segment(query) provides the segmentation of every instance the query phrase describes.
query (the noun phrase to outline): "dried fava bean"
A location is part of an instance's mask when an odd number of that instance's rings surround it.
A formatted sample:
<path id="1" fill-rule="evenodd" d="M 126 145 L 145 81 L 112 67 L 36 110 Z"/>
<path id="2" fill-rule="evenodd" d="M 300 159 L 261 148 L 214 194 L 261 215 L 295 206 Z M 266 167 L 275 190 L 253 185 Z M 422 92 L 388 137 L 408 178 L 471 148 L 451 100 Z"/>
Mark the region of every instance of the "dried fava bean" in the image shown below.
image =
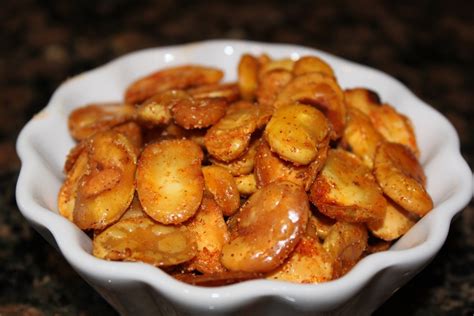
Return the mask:
<path id="1" fill-rule="evenodd" d="M 58 197 L 58 209 L 60 214 L 65 217 L 71 221 L 73 221 L 74 206 L 76 202 L 76 195 L 79 182 L 81 178 L 88 170 L 88 163 L 87 152 L 83 149 L 78 156 L 74 159 L 74 163 L 71 164 L 67 171 L 68 171 L 67 176 L 65 181 L 62 185 Z"/>
<path id="2" fill-rule="evenodd" d="M 319 58 L 315 56 L 303 56 L 294 63 L 293 72 L 295 76 L 303 75 L 308 73 L 317 72 L 333 77 L 335 77 L 334 73 L 331 67 L 326 62 Z"/>
<path id="3" fill-rule="evenodd" d="M 246 150 L 250 142 L 250 138 L 256 127 L 258 111 L 257 107 L 250 102 L 241 101 L 231 105 L 227 110 L 225 116 L 208 130 L 205 136 L 205 145 L 209 153 L 214 157 L 222 161 L 229 162 L 241 156 Z"/>
<path id="4" fill-rule="evenodd" d="M 68 127 L 71 134 L 76 140 L 82 140 L 87 138 L 98 132 L 107 130 L 114 126 L 118 125 L 131 120 L 135 117 L 135 110 L 133 106 L 116 103 L 95 103 L 75 109 L 69 116 L 68 121 Z"/>
<path id="5" fill-rule="evenodd" d="M 239 193 L 244 196 L 248 196 L 256 192 L 257 190 L 257 186 L 255 174 L 251 173 L 250 174 L 234 177 Z"/>
<path id="6" fill-rule="evenodd" d="M 258 103 L 261 105 L 267 105 L 272 107 L 278 95 L 285 86 L 290 82 L 293 77 L 292 73 L 289 71 L 281 69 L 277 69 L 268 72 L 260 78 L 259 84 L 256 92 L 257 96 Z"/>
<path id="7" fill-rule="evenodd" d="M 222 272 L 207 274 L 198 275 L 190 273 L 179 273 L 173 274 L 173 277 L 180 281 L 190 284 L 204 287 L 219 286 L 227 285 L 253 279 L 261 278 L 262 274 L 258 273 L 254 273 L 238 271 L 226 271 Z"/>
<path id="8" fill-rule="evenodd" d="M 381 104 L 380 98 L 377 93 L 371 90 L 363 88 L 356 88 L 350 89 L 344 91 L 347 106 L 349 107 L 358 109 L 369 117 L 374 127 L 384 138 L 390 142 L 400 143 L 406 145 L 414 152 L 417 157 L 419 156 L 419 152 L 413 127 L 409 118 L 398 112 L 391 106 L 387 104 Z"/>
<path id="9" fill-rule="evenodd" d="M 263 140 L 257 149 L 257 153 L 255 159 L 255 173 L 258 187 L 262 187 L 272 182 L 279 180 L 286 180 L 302 186 L 305 190 L 309 190 L 310 187 L 324 163 L 327 155 L 327 147 L 318 151 L 318 157 L 308 165 L 302 166 L 297 166 L 290 162 L 280 159 L 279 156 L 271 151 L 269 145 Z"/>
<path id="10" fill-rule="evenodd" d="M 210 192 L 216 202 L 222 209 L 222 211 L 225 216 L 229 216 L 235 213 L 240 208 L 240 197 L 238 189 L 233 176 L 224 168 L 217 166 L 204 166 L 202 170 L 204 178 L 206 190 Z"/>
<path id="11" fill-rule="evenodd" d="M 388 201 L 386 210 L 384 218 L 380 220 L 376 221 L 368 222 L 367 226 L 373 235 L 381 239 L 388 241 L 394 240 L 405 234 L 416 222 L 416 217 L 412 215 L 395 204 L 395 203 Z"/>
<path id="12" fill-rule="evenodd" d="M 294 62 L 293 60 L 288 58 L 283 58 L 285 59 L 269 60 L 268 62 L 262 63 L 259 69 L 258 78 L 260 79 L 268 73 L 275 70 L 285 70 L 291 72 L 293 69 Z"/>
<path id="13" fill-rule="evenodd" d="M 146 143 L 151 143 L 164 140 L 183 139 L 185 138 L 194 142 L 200 146 L 200 147 L 204 147 L 204 136 L 207 130 L 201 129 L 195 129 L 187 130 L 180 126 L 175 124 L 174 122 L 171 122 L 167 125 L 161 129 L 154 128 L 145 130 L 145 135 Z"/>
<path id="14" fill-rule="evenodd" d="M 215 165 L 225 168 L 228 171 L 234 176 L 239 176 L 246 175 L 252 172 L 254 168 L 256 151 L 258 146 L 260 142 L 260 138 L 251 140 L 246 152 L 239 157 L 231 161 L 227 162 L 223 162 L 216 159 L 210 157 L 210 160 L 214 166 Z"/>
<path id="15" fill-rule="evenodd" d="M 341 146 L 349 150 L 361 159 L 367 167 L 373 169 L 373 161 L 378 144 L 385 140 L 378 132 L 372 124 L 370 118 L 360 111 L 355 108 L 348 107 L 348 119 L 341 142 Z"/>
<path id="16" fill-rule="evenodd" d="M 172 118 L 171 109 L 179 102 L 185 103 L 183 102 L 191 103 L 191 97 L 186 92 L 179 90 L 171 90 L 169 91 L 161 92 L 149 98 L 137 107 L 137 118 L 140 123 L 148 127 L 152 127 L 160 125 L 169 124 Z"/>
<path id="17" fill-rule="evenodd" d="M 311 106 L 299 104 L 293 104 L 279 108 L 275 113 L 265 129 L 264 135 L 272 151 L 276 152 L 283 159 L 290 161 L 297 165 L 307 165 L 317 158 L 320 150 L 324 150 L 327 146 L 330 129 L 327 121 L 324 115 L 318 110 Z"/>
<path id="18" fill-rule="evenodd" d="M 136 193 L 131 203 L 126 211 L 120 219 L 120 221 L 127 219 L 136 218 L 148 218 L 147 214 L 144 212 L 140 202 Z"/>
<path id="19" fill-rule="evenodd" d="M 186 90 L 187 93 L 195 99 L 219 98 L 227 101 L 228 102 L 232 102 L 236 101 L 240 98 L 240 94 L 238 85 L 234 83 L 228 83 L 226 84 L 214 84 L 204 85 Z"/>
<path id="20" fill-rule="evenodd" d="M 137 159 L 133 144 L 121 133 L 114 131 L 98 132 L 93 137 L 89 139 L 86 147 L 88 158 L 88 171 L 81 177 L 77 189 L 76 201 L 74 205 L 73 220 L 76 225 L 82 229 L 102 229 L 118 220 L 126 210 L 132 201 L 135 190 L 134 179 Z"/>
<path id="21" fill-rule="evenodd" d="M 381 240 L 375 240 L 377 241 L 371 243 L 371 239 L 369 239 L 369 242 L 363 256 L 366 256 L 375 253 L 388 250 L 392 244 L 392 242 Z"/>
<path id="22" fill-rule="evenodd" d="M 121 220 L 98 234 L 93 241 L 93 252 L 94 256 L 105 259 L 110 260 L 139 261 L 162 267 L 176 265 L 191 260 L 196 254 L 196 244 L 192 235 L 184 226 L 168 226 L 157 223 L 146 217 L 140 218 L 129 218 Z"/>
<path id="23" fill-rule="evenodd" d="M 204 98 L 198 99 L 188 98 L 188 99 L 179 101 L 173 106 L 171 110 L 175 123 L 187 129 L 202 128 L 208 127 L 218 122 L 225 114 L 228 106 L 226 100 L 219 98 Z"/>
<path id="24" fill-rule="evenodd" d="M 140 126 L 131 120 L 130 122 L 124 123 L 111 128 L 111 130 L 122 133 L 125 137 L 126 136 L 133 146 L 137 156 L 141 150 L 143 143 L 143 139 Z M 71 149 L 67 156 L 64 168 L 65 173 L 68 173 L 75 163 L 80 154 L 85 150 L 89 141 L 88 139 L 83 139 L 85 140 L 80 141 L 76 146 Z"/>
<path id="25" fill-rule="evenodd" d="M 299 186 L 287 181 L 279 181 L 270 184 L 254 193 L 242 207 L 228 222 L 230 234 L 230 242 L 223 246 L 221 261 L 226 268 L 232 271 L 261 272 L 268 272 L 278 267 L 291 253 L 305 231 L 309 215 L 309 208 L 307 196 L 303 189 Z"/>
<path id="26" fill-rule="evenodd" d="M 113 130 L 122 134 L 127 137 L 127 138 L 133 146 L 136 155 L 137 157 L 140 153 L 143 145 L 143 137 L 141 127 L 136 123 L 132 121 L 132 122 L 125 123 L 114 127 Z"/>
<path id="27" fill-rule="evenodd" d="M 76 144 L 69 152 L 66 158 L 66 160 L 64 166 L 64 173 L 69 173 L 69 172 L 73 167 L 79 157 L 86 148 L 87 140 L 83 140 Z"/>
<path id="28" fill-rule="evenodd" d="M 370 111 L 369 116 L 374 126 L 380 134 L 384 136 L 384 138 L 390 142 L 399 143 L 408 147 L 418 158 L 419 152 L 413 127 L 409 118 L 398 112 L 388 104 L 383 105 L 375 108 Z"/>
<path id="29" fill-rule="evenodd" d="M 199 146 L 190 140 L 165 140 L 160 142 L 147 145 L 140 156 L 137 169 L 136 180 L 137 192 L 144 211 L 155 220 L 164 224 L 177 224 L 185 221 L 194 215 L 200 205 L 204 188 L 204 182 L 201 170 L 201 162 L 203 158 L 203 154 Z"/>
<path id="30" fill-rule="evenodd" d="M 333 259 L 334 264 L 333 277 L 337 278 L 348 272 L 360 259 L 367 246 L 368 236 L 367 229 L 362 225 L 343 222 L 338 222 L 333 225 L 330 231 L 324 241 L 323 246 Z"/>
<path id="31" fill-rule="evenodd" d="M 291 80 L 294 76 L 289 71 L 280 69 L 276 69 L 268 72 L 260 78 L 259 84 L 256 92 L 257 96 L 259 111 L 258 116 L 259 116 L 257 124 L 259 128 L 267 124 L 273 114 L 274 110 L 274 106 L 273 105 L 278 95 L 283 89 Z"/>
<path id="32" fill-rule="evenodd" d="M 214 84 L 220 81 L 223 76 L 223 72 L 215 68 L 191 65 L 168 68 L 150 74 L 132 83 L 127 89 L 125 93 L 125 102 L 129 104 L 138 104 L 157 94 L 168 90 L 177 89 L 183 89 L 195 86 L 210 84 Z"/>
<path id="33" fill-rule="evenodd" d="M 374 173 L 377 181 L 386 195 L 390 197 L 395 202 L 406 210 L 419 216 L 423 216 L 433 208 L 433 202 L 431 198 L 424 188 L 425 181 L 425 176 L 422 168 L 417 159 L 409 148 L 400 144 L 386 142 L 379 145 L 376 152 L 374 162 Z"/>
<path id="34" fill-rule="evenodd" d="M 258 85 L 258 75 L 259 63 L 256 58 L 249 54 L 245 54 L 241 56 L 238 67 L 238 84 L 241 96 L 243 100 L 251 101 L 254 99 L 256 90 Z"/>
<path id="35" fill-rule="evenodd" d="M 342 135 L 345 126 L 346 118 L 346 108 L 344 100 L 344 94 L 340 87 L 334 78 L 317 72 L 313 72 L 293 78 L 285 87 L 278 96 L 274 104 L 274 108 L 277 109 L 283 106 L 297 102 L 314 106 L 323 112 L 328 119 L 332 129 L 331 134 L 331 139 L 336 140 Z"/>
<path id="36" fill-rule="evenodd" d="M 317 240 L 323 240 L 326 238 L 336 221 L 333 219 L 328 217 L 317 211 L 313 210 L 312 214 L 308 222 L 306 233 L 309 236 Z"/>
<path id="37" fill-rule="evenodd" d="M 370 111 L 375 108 L 381 106 L 381 101 L 379 95 L 375 92 L 369 89 L 365 88 L 354 88 L 352 89 L 346 89 L 344 92 L 346 104 L 348 107 L 355 108 L 362 112 L 366 115 L 369 115 Z"/>
<path id="38" fill-rule="evenodd" d="M 289 259 L 274 271 L 265 277 L 268 279 L 288 281 L 298 283 L 320 283 L 330 281 L 333 275 L 333 261 L 331 257 L 322 246 L 317 239 L 305 236 L 303 236 L 293 252 L 290 254 Z"/>
<path id="39" fill-rule="evenodd" d="M 257 55 L 257 59 L 258 61 L 260 66 L 262 66 L 272 61 L 272 60 L 268 54 L 263 53 L 258 56 Z"/>
<path id="40" fill-rule="evenodd" d="M 223 245 L 229 240 L 229 233 L 224 219 L 222 210 L 213 199 L 214 198 L 205 195 L 199 208 L 195 216 L 193 217 L 185 224 L 194 235 L 197 243 L 197 252 L 196 257 L 189 262 L 186 268 L 189 270 L 197 270 L 203 273 L 213 273 L 226 271 L 220 261 L 221 252 Z"/>
<path id="41" fill-rule="evenodd" d="M 310 200 L 322 213 L 329 217 L 348 222 L 366 222 L 376 220 L 383 218 L 386 206 L 386 201 L 369 168 L 364 165 L 361 160 L 354 155 L 341 149 L 329 150 L 326 163 L 311 187 L 310 192 Z"/>

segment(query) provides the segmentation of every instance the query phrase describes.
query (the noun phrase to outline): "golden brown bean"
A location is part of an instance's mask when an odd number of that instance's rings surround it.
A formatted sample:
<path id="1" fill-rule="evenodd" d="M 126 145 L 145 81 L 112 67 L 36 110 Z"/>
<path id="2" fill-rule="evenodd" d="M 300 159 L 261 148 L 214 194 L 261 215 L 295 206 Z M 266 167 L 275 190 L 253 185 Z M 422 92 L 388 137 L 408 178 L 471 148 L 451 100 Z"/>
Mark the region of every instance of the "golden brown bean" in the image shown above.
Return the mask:
<path id="1" fill-rule="evenodd" d="M 97 257 L 109 260 L 140 261 L 157 266 L 169 266 L 176 265 L 191 260 L 196 254 L 196 244 L 191 233 L 184 227 L 172 226 L 168 226 L 157 223 L 146 217 L 141 218 L 130 218 L 121 220 L 97 235 L 93 241 L 93 254 Z"/>
<path id="2" fill-rule="evenodd" d="M 140 153 L 142 149 L 143 145 L 143 137 L 141 128 L 137 123 L 133 122 L 128 122 L 114 127 L 113 130 L 122 134 L 128 139 L 133 146 L 136 155 L 137 157 Z"/>
<path id="3" fill-rule="evenodd" d="M 322 113 L 315 108 L 307 105 L 297 104 L 293 104 L 279 108 L 274 114 L 272 118 L 265 128 L 264 136 L 271 149 L 278 154 L 281 158 L 292 162 L 297 165 L 307 165 L 312 162 L 318 157 L 319 151 L 327 148 L 328 137 L 330 130 L 328 122 Z"/>
<path id="4" fill-rule="evenodd" d="M 69 152 L 66 158 L 66 160 L 64 166 L 64 173 L 68 174 L 69 172 L 73 167 L 79 157 L 86 148 L 87 140 L 83 140 L 76 144 Z"/>
<path id="5" fill-rule="evenodd" d="M 277 109 L 283 106 L 297 102 L 314 106 L 323 112 L 327 117 L 332 129 L 331 134 L 331 139 L 335 140 L 342 136 L 346 120 L 346 109 L 343 92 L 334 78 L 320 73 L 315 72 L 295 77 L 285 87 L 278 96 L 274 104 L 274 108 Z"/>
<path id="6" fill-rule="evenodd" d="M 168 124 L 172 118 L 171 109 L 179 102 L 190 102 L 191 97 L 186 92 L 179 90 L 169 90 L 157 94 L 149 98 L 144 102 L 137 106 L 137 120 L 143 125 L 150 128 L 155 126 Z"/>
<path id="7" fill-rule="evenodd" d="M 228 171 L 234 176 L 239 176 L 246 175 L 252 172 L 254 168 L 255 162 L 255 157 L 257 150 L 257 148 L 260 142 L 260 138 L 256 138 L 251 141 L 247 151 L 239 157 L 229 162 L 223 162 L 216 159 L 210 157 L 210 161 L 215 165 L 225 168 Z"/>
<path id="8" fill-rule="evenodd" d="M 317 72 L 321 73 L 328 76 L 335 77 L 334 73 L 331 67 L 326 62 L 319 58 L 315 56 L 303 56 L 294 63 L 293 72 L 295 76 L 303 75 L 308 73 Z"/>
<path id="9" fill-rule="evenodd" d="M 246 150 L 250 142 L 250 138 L 256 127 L 258 111 L 257 107 L 249 102 L 242 101 L 233 104 L 228 108 L 224 117 L 208 130 L 205 136 L 205 145 L 209 153 L 214 157 L 222 161 L 229 162 L 241 156 Z"/>
<path id="10" fill-rule="evenodd" d="M 366 256 L 375 253 L 388 250 L 391 247 L 392 243 L 392 242 L 382 240 L 378 240 L 372 241 L 369 238 L 369 242 L 364 254 L 364 256 Z"/>
<path id="11" fill-rule="evenodd" d="M 425 176 L 422 168 L 415 156 L 408 147 L 400 144 L 386 142 L 379 145 L 375 154 L 374 167 L 374 173 L 378 182 L 385 194 L 391 198 L 396 203 L 406 210 L 419 216 L 423 216 L 433 208 L 433 202 L 431 198 L 424 188 L 425 181 Z"/>
<path id="12" fill-rule="evenodd" d="M 383 105 L 375 108 L 370 111 L 369 116 L 374 126 L 381 135 L 388 141 L 402 144 L 408 147 L 418 158 L 419 152 L 413 127 L 409 118 L 398 112 L 388 104 Z"/>
<path id="13" fill-rule="evenodd" d="M 312 214 L 310 217 L 307 227 L 306 234 L 311 237 L 317 240 L 324 240 L 327 236 L 332 227 L 336 222 L 333 218 L 328 217 L 316 210 L 313 210 Z"/>
<path id="14" fill-rule="evenodd" d="M 76 201 L 74 205 L 73 219 L 75 224 L 82 229 L 102 229 L 113 223 L 119 219 L 127 209 L 131 202 L 135 191 L 134 179 L 137 158 L 133 144 L 121 133 L 114 131 L 108 131 L 95 134 L 87 143 L 88 165 L 88 172 L 81 177 L 77 189 Z"/>
<path id="15" fill-rule="evenodd" d="M 226 84 L 217 84 L 203 85 L 198 87 L 192 88 L 187 90 L 187 93 L 195 99 L 200 99 L 217 98 L 226 100 L 228 102 L 233 102 L 237 101 L 240 97 L 239 86 L 235 83 L 228 83 Z"/>
<path id="16" fill-rule="evenodd" d="M 232 271 L 261 272 L 268 272 L 279 266 L 290 254 L 304 233 L 309 215 L 309 207 L 307 197 L 302 188 L 290 182 L 281 181 L 272 183 L 253 194 L 239 212 L 234 215 L 228 222 L 230 234 L 230 242 L 223 246 L 221 261 L 225 267 Z"/>
<path id="17" fill-rule="evenodd" d="M 386 206 L 386 202 L 379 187 L 369 168 L 364 165 L 361 160 L 354 155 L 341 149 L 329 150 L 326 163 L 313 184 L 310 191 L 310 199 L 320 212 L 332 218 L 344 221 L 353 222 L 364 222 L 376 220 L 383 218 Z"/>
<path id="18" fill-rule="evenodd" d="M 256 92 L 257 96 L 259 111 L 258 127 L 262 127 L 267 124 L 273 114 L 274 110 L 274 106 L 273 105 L 278 95 L 283 89 L 291 80 L 293 77 L 290 71 L 279 69 L 268 72 L 260 78 L 259 84 Z"/>
<path id="19" fill-rule="evenodd" d="M 333 262 L 331 257 L 322 246 L 319 241 L 304 235 L 287 261 L 266 277 L 267 279 L 288 281 L 298 283 L 320 283 L 330 281 L 333 275 Z"/>
<path id="20" fill-rule="evenodd" d="M 135 117 L 135 110 L 133 106 L 120 104 L 121 103 L 97 103 L 84 106 L 74 110 L 69 116 L 68 121 L 68 127 L 71 134 L 76 140 L 82 140 L 87 138 L 98 132 L 107 130 L 114 126 L 118 125 L 131 120 Z"/>
<path id="21" fill-rule="evenodd" d="M 190 140 L 166 140 L 158 143 L 149 144 L 143 151 L 139 159 L 136 177 L 137 192 L 144 211 L 155 220 L 164 224 L 176 224 L 184 222 L 195 214 L 201 202 L 204 188 L 204 182 L 201 170 L 201 162 L 203 158 L 203 154 L 199 146 Z"/>
<path id="22" fill-rule="evenodd" d="M 239 193 L 244 196 L 248 196 L 251 195 L 257 191 L 257 187 L 256 178 L 254 174 L 255 173 L 250 173 L 250 174 L 234 177 Z"/>
<path id="23" fill-rule="evenodd" d="M 374 236 L 387 241 L 391 241 L 396 239 L 405 234 L 416 222 L 416 218 L 412 215 L 398 206 L 394 202 L 388 201 L 386 210 L 384 218 L 380 220 L 366 223 L 368 228 Z"/>
<path id="24" fill-rule="evenodd" d="M 333 277 L 337 278 L 347 273 L 360 259 L 367 246 L 368 235 L 367 230 L 363 225 L 343 222 L 337 222 L 332 228 L 324 241 L 323 246 L 330 255 L 334 261 L 333 269 Z"/>
<path id="25" fill-rule="evenodd" d="M 279 156 L 271 151 L 269 145 L 263 140 L 257 149 L 257 153 L 255 159 L 255 174 L 258 187 L 262 187 L 272 182 L 279 180 L 286 180 L 302 186 L 305 190 L 309 190 L 310 187 L 324 163 L 327 155 L 327 149 L 322 148 L 318 153 L 318 157 L 311 163 L 305 166 L 297 166 L 290 162 L 280 159 Z"/>
<path id="26" fill-rule="evenodd" d="M 341 142 L 341 146 L 349 150 L 361 159 L 367 167 L 373 169 L 373 161 L 377 147 L 384 139 L 373 126 L 369 117 L 357 109 L 349 107 L 348 110 L 348 119 Z"/>
<path id="27" fill-rule="evenodd" d="M 60 214 L 65 217 L 71 221 L 73 221 L 74 206 L 76 202 L 76 198 L 77 190 L 81 177 L 88 172 L 89 167 L 88 162 L 87 152 L 85 150 L 81 150 L 80 154 L 74 158 L 74 162 L 69 165 L 67 172 L 67 176 L 65 181 L 62 185 L 58 197 L 58 209 Z"/>
<path id="28" fill-rule="evenodd" d="M 219 98 L 206 98 L 198 99 L 188 98 L 188 99 L 179 101 L 173 106 L 171 110 L 175 123 L 187 129 L 204 128 L 208 127 L 218 122 L 225 114 L 228 106 L 226 100 Z"/>
<path id="29" fill-rule="evenodd" d="M 137 194 L 135 192 L 135 194 L 131 203 L 126 211 L 120 219 L 120 221 L 127 219 L 138 218 L 149 218 L 149 216 L 144 212 L 140 202 Z"/>
<path id="30" fill-rule="evenodd" d="M 224 219 L 222 210 L 213 199 L 212 197 L 204 196 L 200 207 L 195 216 L 185 223 L 189 230 L 194 234 L 197 245 L 197 252 L 196 257 L 189 262 L 187 268 L 189 270 L 197 270 L 203 273 L 213 273 L 222 272 L 226 270 L 222 265 L 220 261 L 221 252 L 223 245 L 229 240 L 229 233 Z"/>
<path id="31" fill-rule="evenodd" d="M 347 106 L 350 107 L 355 108 L 362 112 L 366 115 L 369 115 L 370 111 L 375 108 L 381 106 L 381 101 L 379 95 L 375 92 L 369 89 L 365 88 L 355 88 L 351 89 L 347 89 L 344 91 L 345 99 Z"/>
<path id="32" fill-rule="evenodd" d="M 257 59 L 253 56 L 249 54 L 245 54 L 241 56 L 238 67 L 238 84 L 241 96 L 243 100 L 252 101 L 254 98 L 258 83 L 258 75 L 259 63 Z"/>
<path id="33" fill-rule="evenodd" d="M 138 104 L 155 95 L 168 90 L 177 89 L 183 89 L 195 86 L 210 84 L 214 84 L 220 81 L 223 76 L 223 72 L 215 68 L 191 65 L 168 68 L 150 74 L 133 82 L 127 89 L 125 93 L 125 102 L 129 104 Z"/>
<path id="34" fill-rule="evenodd" d="M 263 77 L 268 73 L 275 70 L 285 70 L 291 72 L 292 72 L 293 68 L 294 62 L 292 59 L 286 58 L 282 58 L 284 59 L 269 60 L 265 63 L 261 63 L 261 67 L 259 69 L 258 78 L 260 79 Z"/>
<path id="35" fill-rule="evenodd" d="M 240 197 L 238 189 L 233 176 L 224 168 L 217 166 L 204 166 L 202 170 L 205 182 L 206 190 L 210 192 L 214 198 L 215 202 L 220 206 L 224 215 L 229 216 L 235 213 L 240 208 Z"/>
<path id="36" fill-rule="evenodd" d="M 257 273 L 253 273 L 238 271 L 227 271 L 223 272 L 198 275 L 190 273 L 181 273 L 173 274 L 173 276 L 180 281 L 190 284 L 200 286 L 207 287 L 220 286 L 227 285 L 253 279 L 261 278 L 263 274 Z"/>

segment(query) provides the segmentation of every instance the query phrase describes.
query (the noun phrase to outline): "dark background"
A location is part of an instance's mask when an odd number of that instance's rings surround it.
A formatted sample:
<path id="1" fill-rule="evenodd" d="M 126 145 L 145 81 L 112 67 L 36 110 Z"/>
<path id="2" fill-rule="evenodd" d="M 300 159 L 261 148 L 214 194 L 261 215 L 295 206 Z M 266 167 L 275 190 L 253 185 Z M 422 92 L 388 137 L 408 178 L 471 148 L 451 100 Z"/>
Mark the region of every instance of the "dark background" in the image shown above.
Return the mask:
<path id="1" fill-rule="evenodd" d="M 20 166 L 14 147 L 18 131 L 33 115 L 45 106 L 56 87 L 67 78 L 100 65 L 118 56 L 137 49 L 215 38 L 230 38 L 299 44 L 320 49 L 381 70 L 399 79 L 421 98 L 447 116 L 460 134 L 463 154 L 471 166 L 474 162 L 473 117 L 473 80 L 474 33 L 472 1 L 417 1 L 409 2 L 364 0 L 360 1 L 245 1 L 179 1 L 146 2 L 142 1 L 29 1 L 18 0 L 0 2 L 0 299 L 0 315 L 115 315 L 113 309 L 75 273 L 58 253 L 30 228 L 17 209 L 14 196 L 14 189 Z M 447 242 L 433 262 L 380 308 L 378 315 L 474 315 L 474 233 L 473 204 L 471 203 L 452 225 Z"/>

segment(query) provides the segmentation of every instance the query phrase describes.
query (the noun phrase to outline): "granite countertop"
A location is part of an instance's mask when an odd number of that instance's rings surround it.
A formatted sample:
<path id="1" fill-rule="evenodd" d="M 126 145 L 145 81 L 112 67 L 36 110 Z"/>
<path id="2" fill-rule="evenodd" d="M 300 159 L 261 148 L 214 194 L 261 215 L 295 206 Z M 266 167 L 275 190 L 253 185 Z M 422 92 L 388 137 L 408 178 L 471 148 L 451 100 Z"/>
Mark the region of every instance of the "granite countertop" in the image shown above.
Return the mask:
<path id="1" fill-rule="evenodd" d="M 19 212 L 15 201 L 14 190 L 20 166 L 14 147 L 17 134 L 25 123 L 46 104 L 55 88 L 66 78 L 100 65 L 118 56 L 137 49 L 215 38 L 230 38 L 299 44 L 317 48 L 385 71 L 403 82 L 422 99 L 443 113 L 453 123 L 461 138 L 462 153 L 470 165 L 474 164 L 474 128 L 473 90 L 474 26 L 472 16 L 472 4 L 468 1 L 420 1 L 418 5 L 371 0 L 332 2 L 294 1 L 290 4 L 285 1 L 208 1 L 198 4 L 191 1 L 167 1 L 152 2 L 124 0 L 114 1 L 46 1 L 17 0 L 1 2 L 0 18 L 0 207 L 0 315 L 115 315 L 114 310 L 79 277 L 58 253 L 29 226 Z M 472 202 L 453 223 L 446 244 L 430 265 L 399 291 L 377 311 L 377 315 L 474 315 L 474 215 Z"/>

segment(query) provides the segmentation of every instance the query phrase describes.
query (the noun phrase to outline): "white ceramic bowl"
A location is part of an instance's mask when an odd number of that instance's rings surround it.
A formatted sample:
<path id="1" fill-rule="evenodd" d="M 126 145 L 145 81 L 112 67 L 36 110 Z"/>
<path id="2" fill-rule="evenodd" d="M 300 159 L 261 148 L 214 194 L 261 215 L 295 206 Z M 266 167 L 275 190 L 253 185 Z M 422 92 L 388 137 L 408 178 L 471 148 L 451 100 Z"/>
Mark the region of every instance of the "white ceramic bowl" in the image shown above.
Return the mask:
<path id="1" fill-rule="evenodd" d="M 50 243 L 57 247 L 74 269 L 123 315 L 221 314 L 237 312 L 247 315 L 286 315 L 300 313 L 368 314 L 385 301 L 390 295 L 422 269 L 436 254 L 446 239 L 451 220 L 472 198 L 472 173 L 460 154 L 458 137 L 453 127 L 443 116 L 420 100 L 397 80 L 379 71 L 353 63 L 317 50 L 298 46 L 227 40 L 216 40 L 177 46 L 149 49 L 126 55 L 103 66 L 69 79 L 56 90 L 48 105 L 25 126 L 18 139 L 17 148 L 22 164 L 16 192 L 18 206 L 25 217 Z M 246 52 L 257 54 L 265 52 L 276 58 L 289 56 L 293 58 L 308 54 L 314 54 L 323 58 L 333 67 L 342 87 L 366 86 L 378 92 L 384 102 L 388 102 L 413 120 L 421 152 L 421 160 L 428 179 L 427 188 L 435 203 L 435 208 L 416 225 L 388 251 L 371 255 L 363 259 L 344 277 L 324 284 L 304 285 L 268 280 L 255 280 L 222 287 L 208 288 L 196 287 L 179 282 L 153 266 L 141 263 L 109 262 L 91 256 L 91 239 L 71 222 L 58 215 L 56 203 L 57 194 L 63 179 L 62 168 L 67 153 L 74 144 L 67 130 L 67 118 L 71 110 L 88 102 L 120 100 L 127 85 L 139 77 L 161 67 L 189 63 L 196 63 L 220 67 L 226 71 L 225 80 L 236 80 L 236 64 L 241 54 Z"/>

